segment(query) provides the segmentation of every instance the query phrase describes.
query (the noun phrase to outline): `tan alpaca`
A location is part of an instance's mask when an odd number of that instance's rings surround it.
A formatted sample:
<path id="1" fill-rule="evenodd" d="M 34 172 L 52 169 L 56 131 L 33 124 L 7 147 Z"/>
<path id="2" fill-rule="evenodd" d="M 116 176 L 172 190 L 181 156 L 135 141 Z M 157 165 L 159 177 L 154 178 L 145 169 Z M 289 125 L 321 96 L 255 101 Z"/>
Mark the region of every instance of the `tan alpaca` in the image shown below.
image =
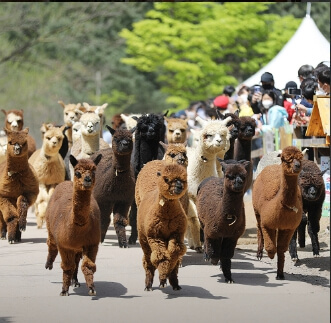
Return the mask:
<path id="1" fill-rule="evenodd" d="M 182 119 L 178 118 L 169 118 L 165 117 L 165 119 L 167 123 L 167 129 L 166 136 L 168 143 L 182 143 L 186 142 L 187 138 L 187 134 L 188 126 L 187 120 Z"/>
<path id="2" fill-rule="evenodd" d="M 39 192 L 39 185 L 36 173 L 32 166 L 28 162 L 28 148 L 27 139 L 29 129 L 18 131 L 6 130 L 8 141 L 7 147 L 6 160 L 0 164 L 0 225 L 1 239 L 5 239 L 8 231 L 8 242 L 12 243 L 21 241 L 21 232 L 26 230 L 27 214 L 28 208 L 34 203 Z"/>
<path id="3" fill-rule="evenodd" d="M 47 207 L 46 214 L 46 221 L 48 233 L 47 246 L 48 244 L 48 254 L 45 268 L 51 270 L 58 252 L 60 252 L 61 258 L 61 267 L 63 271 L 63 284 L 60 296 L 69 296 L 69 287 L 73 280 L 74 286 L 79 286 L 77 274 L 80 260 L 83 257 L 81 268 L 85 278 L 87 286 L 89 290 L 89 295 L 96 295 L 93 278 L 96 267 L 95 263 L 100 239 L 100 211 L 92 193 L 95 183 L 95 177 L 96 167 L 101 158 L 101 154 L 93 161 L 89 159 L 82 159 L 78 161 L 70 154 L 70 161 L 74 167 L 75 177 L 73 181 L 66 181 L 61 183 L 56 187 Z"/>
<path id="4" fill-rule="evenodd" d="M 100 119 L 100 138 L 102 138 L 103 134 L 103 129 L 105 117 L 104 118 L 105 110 L 108 105 L 108 103 L 98 106 L 92 106 L 85 102 L 83 102 L 83 106 L 86 108 L 86 112 L 92 111 L 98 115 Z"/>
<path id="5" fill-rule="evenodd" d="M 59 152 L 62 145 L 63 137 L 64 139 L 63 131 L 66 126 L 64 125 L 60 128 L 52 126 L 45 132 L 43 140 L 42 148 L 38 149 L 29 159 L 29 163 L 33 166 L 37 174 L 39 185 L 39 193 L 36 201 L 34 205 L 35 207 L 35 213 L 37 220 L 37 228 L 42 228 L 44 220 L 47 204 L 57 184 L 62 183 L 65 179 L 65 166 L 64 161 Z"/>

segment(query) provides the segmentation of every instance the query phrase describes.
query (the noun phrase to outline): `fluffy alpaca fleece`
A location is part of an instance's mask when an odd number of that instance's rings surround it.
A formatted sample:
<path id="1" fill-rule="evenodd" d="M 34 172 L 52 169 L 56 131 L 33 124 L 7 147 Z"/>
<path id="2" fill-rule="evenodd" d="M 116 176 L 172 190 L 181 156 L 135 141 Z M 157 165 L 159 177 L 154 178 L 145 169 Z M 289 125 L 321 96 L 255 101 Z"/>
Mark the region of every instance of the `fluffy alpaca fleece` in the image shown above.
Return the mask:
<path id="1" fill-rule="evenodd" d="M 249 166 L 248 172 L 248 176 L 245 188 L 245 192 L 249 190 L 251 187 L 253 179 L 253 165 L 251 157 L 252 145 L 252 140 L 255 134 L 256 123 L 254 119 L 250 117 L 243 116 L 239 118 L 240 120 L 240 125 L 238 135 L 238 137 L 235 142 L 234 151 L 234 159 L 238 161 L 241 160 L 246 160 L 251 162 Z"/>
<path id="2" fill-rule="evenodd" d="M 245 231 L 245 213 L 243 197 L 245 184 L 248 175 L 247 171 L 250 161 L 237 161 L 232 164 L 221 163 L 224 173 L 224 178 L 214 177 L 210 177 L 204 180 L 199 186 L 197 198 L 197 209 L 200 222 L 204 232 L 204 257 L 205 261 L 211 260 L 213 265 L 217 265 L 218 261 L 220 260 L 222 270 L 226 282 L 233 283 L 231 272 L 231 259 L 234 255 L 235 248 L 238 240 Z"/>
<path id="3" fill-rule="evenodd" d="M 186 216 L 179 199 L 184 194 L 187 189 L 187 178 L 186 169 L 182 166 L 175 163 L 170 165 L 165 165 L 159 173 L 159 177 L 156 185 L 152 190 L 141 193 L 141 199 L 138 210 L 137 220 L 139 241 L 143 251 L 143 266 L 146 272 L 145 287 L 145 291 L 151 291 L 154 277 L 155 269 L 159 271 L 160 288 L 165 288 L 168 278 L 170 284 L 174 290 L 180 290 L 181 288 L 178 283 L 178 270 L 182 257 L 186 251 L 186 247 L 184 243 L 184 235 L 187 224 Z"/>
<path id="4" fill-rule="evenodd" d="M 298 181 L 299 174 L 302 168 L 303 153 L 294 146 L 289 146 L 282 151 L 281 158 L 281 165 L 274 165 L 266 166 L 255 180 L 252 193 L 252 201 L 255 214 L 257 221 L 257 229 L 258 243 L 257 258 L 261 260 L 264 246 L 268 254 L 269 258 L 273 259 L 277 252 L 277 279 L 285 279 L 284 272 L 285 253 L 288 249 L 290 241 L 302 218 L 302 199 L 301 192 Z"/>
<path id="5" fill-rule="evenodd" d="M 39 193 L 36 201 L 34 205 L 35 207 L 35 213 L 37 221 L 37 228 L 42 228 L 45 216 L 46 209 L 49 199 L 57 185 L 65 180 L 65 166 L 64 161 L 59 151 L 62 146 L 64 136 L 63 132 L 65 125 L 60 128 L 56 127 L 52 127 L 47 130 L 44 135 L 42 147 L 34 152 L 32 156 L 28 160 L 35 170 L 39 181 Z"/>
<path id="6" fill-rule="evenodd" d="M 307 224 L 308 224 L 308 233 L 310 237 L 312 245 L 313 256 L 319 256 L 319 249 L 318 233 L 320 229 L 320 221 L 322 212 L 322 208 L 325 197 L 325 184 L 323 179 L 323 175 L 327 170 L 321 172 L 318 166 L 315 162 L 308 160 L 302 160 L 302 169 L 299 176 L 299 185 L 301 190 L 303 206 L 303 211 L 301 223 L 291 239 L 289 250 L 292 260 L 297 262 L 298 258 L 296 243 L 298 236 L 298 241 L 301 248 L 305 247 L 305 236 Z"/>
<path id="7" fill-rule="evenodd" d="M 166 118 L 165 116 L 165 121 L 167 122 L 166 129 L 166 134 L 167 142 L 170 143 L 182 143 L 186 142 L 187 138 L 187 133 L 188 125 L 187 120 L 182 119 L 178 118 Z"/>
<path id="8" fill-rule="evenodd" d="M 0 163 L 1 163 L 6 160 L 7 142 L 7 137 L 5 131 L 1 130 L 0 131 Z"/>
<path id="9" fill-rule="evenodd" d="M 1 111 L 5 114 L 5 125 L 4 129 L 15 131 L 20 131 L 23 129 L 24 123 L 24 115 L 23 110 L 10 110 L 6 111 L 2 109 Z M 34 138 L 29 134 L 28 135 L 27 139 L 28 145 L 28 157 L 30 157 L 36 150 L 36 142 Z"/>
<path id="10" fill-rule="evenodd" d="M 110 217 L 113 212 L 113 221 L 119 243 L 119 247 L 127 248 L 126 227 L 128 224 L 128 212 L 134 200 L 135 180 L 132 168 L 130 161 L 133 148 L 133 141 L 132 134 L 136 129 L 129 130 L 119 129 L 115 130 L 108 126 L 106 126 L 112 135 L 112 148 L 104 149 L 95 153 L 95 155 L 100 154 L 103 156 L 96 173 L 96 185 L 93 194 L 98 203 L 101 214 L 101 242 L 105 241 L 104 240 L 111 220 Z"/>
<path id="11" fill-rule="evenodd" d="M 214 176 L 218 176 L 217 167 L 217 155 L 220 154 L 224 157 L 225 152 L 229 149 L 230 143 L 230 131 L 233 126 L 232 125 L 228 127 L 225 125 L 232 119 L 229 117 L 224 120 L 212 120 L 206 121 L 198 117 L 196 118 L 203 127 L 200 132 L 200 136 L 199 145 L 194 148 L 191 147 L 187 148 L 189 162 L 188 163 L 187 171 L 188 177 L 188 192 L 190 200 L 189 207 L 187 212 L 188 220 L 188 228 L 186 236 L 190 248 L 195 250 L 198 252 L 202 252 L 202 247 L 200 239 L 200 226 L 195 205 L 195 201 L 198 187 L 202 180 L 208 177 Z"/>
<path id="12" fill-rule="evenodd" d="M 100 155 L 93 161 L 89 159 L 82 159 L 78 161 L 71 155 L 70 160 L 75 170 L 75 177 L 73 182 L 67 181 L 60 183 L 56 188 L 49 202 L 46 213 L 46 221 L 48 233 L 47 246 L 48 244 L 48 254 L 45 268 L 51 270 L 56 257 L 59 251 L 61 256 L 61 267 L 63 271 L 63 282 L 61 296 L 69 296 L 69 287 L 73 281 L 74 286 L 79 286 L 77 274 L 80 260 L 83 257 L 81 268 L 85 278 L 87 286 L 89 290 L 89 295 L 96 295 L 93 278 L 96 267 L 95 263 L 100 239 L 100 212 L 97 203 L 93 197 L 92 192 L 95 182 L 95 175 L 96 167 L 100 160 L 101 156 Z"/>
<path id="13" fill-rule="evenodd" d="M 95 106 L 87 104 L 89 103 L 83 102 L 83 106 L 86 108 L 86 112 L 93 112 L 97 114 L 99 116 L 100 120 L 100 138 L 102 138 L 103 132 L 104 121 L 105 117 L 104 118 L 105 109 L 107 108 L 108 104 L 109 103 L 105 103 L 102 105 L 97 105 Z"/>
<path id="14" fill-rule="evenodd" d="M 134 133 L 134 148 L 132 156 L 132 162 L 135 178 L 136 179 L 140 171 L 146 163 L 152 160 L 161 160 L 164 156 L 163 147 L 159 143 L 160 141 L 164 142 L 164 132 L 165 128 L 164 123 L 164 116 L 152 113 L 147 115 L 145 114 L 138 119 L 136 129 Z M 136 223 L 137 219 L 137 208 L 134 200 L 130 212 L 131 235 L 129 239 L 129 244 L 135 244 L 137 239 L 137 227 Z"/>
<path id="15" fill-rule="evenodd" d="M 7 147 L 6 160 L 0 164 L 0 221 L 1 239 L 6 239 L 6 234 L 8 231 L 8 242 L 12 243 L 21 241 L 21 232 L 26 230 L 27 216 L 28 209 L 35 201 L 39 192 L 39 184 L 36 172 L 28 162 L 28 143 L 27 145 L 28 127 L 26 129 L 19 131 L 6 130 L 8 141 Z"/>

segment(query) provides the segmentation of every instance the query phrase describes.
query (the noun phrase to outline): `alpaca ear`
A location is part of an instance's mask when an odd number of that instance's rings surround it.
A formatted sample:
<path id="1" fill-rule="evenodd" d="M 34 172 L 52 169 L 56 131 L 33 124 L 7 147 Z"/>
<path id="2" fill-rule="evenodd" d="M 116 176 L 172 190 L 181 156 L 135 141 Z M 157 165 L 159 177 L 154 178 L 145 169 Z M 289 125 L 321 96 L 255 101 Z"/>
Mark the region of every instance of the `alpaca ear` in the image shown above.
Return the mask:
<path id="1" fill-rule="evenodd" d="M 88 110 L 91 108 L 89 104 L 87 102 L 83 102 L 83 106 Z"/>
<path id="2" fill-rule="evenodd" d="M 233 124 L 229 126 L 226 128 L 230 131 L 234 128 L 234 124 Z"/>
<path id="3" fill-rule="evenodd" d="M 194 119 L 197 121 L 201 124 L 202 128 L 203 127 L 207 125 L 207 121 L 203 119 L 199 116 L 198 116 Z"/>
<path id="4" fill-rule="evenodd" d="M 138 121 L 139 118 L 136 116 L 131 116 L 131 118 L 137 121 Z"/>
<path id="5" fill-rule="evenodd" d="M 130 130 L 132 134 L 133 133 L 136 131 L 137 127 L 136 126 L 134 127 Z"/>
<path id="6" fill-rule="evenodd" d="M 100 161 L 102 157 L 102 154 L 100 154 L 93 160 L 96 166 L 97 166 Z"/>
<path id="7" fill-rule="evenodd" d="M 225 115 L 223 115 L 216 107 L 216 114 L 218 118 L 218 119 L 223 120 L 225 119 Z"/>
<path id="8" fill-rule="evenodd" d="M 29 133 L 29 128 L 28 127 L 24 129 L 23 132 L 27 134 Z"/>
<path id="9" fill-rule="evenodd" d="M 163 115 L 163 117 L 166 117 L 168 115 L 169 111 L 168 109 Z"/>
<path id="10" fill-rule="evenodd" d="M 245 160 L 243 161 L 242 162 L 243 167 L 244 166 L 247 171 L 251 163 L 250 161 Z"/>
<path id="11" fill-rule="evenodd" d="M 112 135 L 115 135 L 113 134 L 117 131 L 115 130 L 108 125 L 106 125 L 107 128 Z"/>
<path id="12" fill-rule="evenodd" d="M 322 176 L 330 169 L 328 168 L 322 171 L 321 172 L 321 176 Z"/>
<path id="13" fill-rule="evenodd" d="M 67 130 L 67 126 L 66 125 L 62 125 L 60 128 L 60 129 L 62 132 L 63 133 Z"/>
<path id="14" fill-rule="evenodd" d="M 159 141 L 159 143 L 166 151 L 168 147 L 168 145 L 161 141 Z"/>
<path id="15" fill-rule="evenodd" d="M 65 107 L 65 105 L 63 101 L 61 100 L 59 100 L 58 102 L 64 109 Z"/>
<path id="16" fill-rule="evenodd" d="M 187 146 L 188 143 L 187 140 L 182 144 L 185 146 Z"/>
<path id="17" fill-rule="evenodd" d="M 239 117 L 239 109 L 235 111 L 234 114 L 235 115 Z"/>
<path id="18" fill-rule="evenodd" d="M 7 112 L 3 109 L 0 110 L 4 113 L 5 116 L 7 116 Z"/>
<path id="19" fill-rule="evenodd" d="M 69 158 L 70 162 L 74 168 L 76 166 L 78 162 L 76 158 L 72 155 L 70 155 Z"/>

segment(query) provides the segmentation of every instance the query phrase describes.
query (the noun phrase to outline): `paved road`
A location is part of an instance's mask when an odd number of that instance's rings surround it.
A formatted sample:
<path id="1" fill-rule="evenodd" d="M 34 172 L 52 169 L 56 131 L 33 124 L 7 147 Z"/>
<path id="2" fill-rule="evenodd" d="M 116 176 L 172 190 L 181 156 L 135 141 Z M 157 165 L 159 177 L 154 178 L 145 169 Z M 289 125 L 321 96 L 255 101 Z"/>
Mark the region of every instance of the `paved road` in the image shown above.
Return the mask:
<path id="1" fill-rule="evenodd" d="M 62 278 L 62 271 L 60 267 L 60 255 L 55 261 L 53 270 L 49 271 L 44 268 L 47 254 L 47 229 L 36 229 L 36 222 L 33 214 L 29 213 L 27 231 L 22 234 L 22 243 L 10 245 L 4 240 L 0 240 L 0 322 L 29 322 L 33 323 L 72 322 L 111 322 L 115 323 L 186 322 L 264 322 L 314 322 L 322 323 L 330 321 L 330 280 L 318 285 L 305 282 L 298 276 L 290 274 L 286 276 L 287 280 L 281 281 L 275 280 L 276 270 L 271 263 L 256 260 L 256 246 L 238 247 L 232 263 L 232 271 L 235 284 L 226 284 L 218 267 L 203 262 L 201 254 L 189 250 L 183 261 L 183 266 L 179 270 L 179 280 L 182 290 L 174 292 L 170 286 L 163 289 L 158 289 L 158 277 L 155 278 L 152 292 L 144 292 L 144 271 L 142 265 L 142 251 L 138 245 L 125 249 L 119 249 L 112 225 L 109 230 L 104 244 L 100 245 L 97 261 L 97 270 L 95 277 L 97 296 L 93 297 L 87 295 L 87 290 L 81 271 L 78 276 L 82 285 L 78 288 L 69 288 L 70 297 L 60 297 Z"/>

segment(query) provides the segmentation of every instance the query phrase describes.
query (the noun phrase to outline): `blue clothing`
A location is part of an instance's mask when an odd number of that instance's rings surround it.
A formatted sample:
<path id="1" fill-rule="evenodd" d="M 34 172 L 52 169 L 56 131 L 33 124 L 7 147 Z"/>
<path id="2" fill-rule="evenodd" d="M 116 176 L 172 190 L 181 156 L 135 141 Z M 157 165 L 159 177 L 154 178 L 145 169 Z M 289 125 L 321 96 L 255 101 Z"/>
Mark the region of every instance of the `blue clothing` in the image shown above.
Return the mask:
<path id="1" fill-rule="evenodd" d="M 307 108 L 306 114 L 307 116 L 311 116 L 312 111 L 313 107 L 313 104 L 309 103 L 305 98 L 303 98 L 300 103 L 301 104 Z"/>

